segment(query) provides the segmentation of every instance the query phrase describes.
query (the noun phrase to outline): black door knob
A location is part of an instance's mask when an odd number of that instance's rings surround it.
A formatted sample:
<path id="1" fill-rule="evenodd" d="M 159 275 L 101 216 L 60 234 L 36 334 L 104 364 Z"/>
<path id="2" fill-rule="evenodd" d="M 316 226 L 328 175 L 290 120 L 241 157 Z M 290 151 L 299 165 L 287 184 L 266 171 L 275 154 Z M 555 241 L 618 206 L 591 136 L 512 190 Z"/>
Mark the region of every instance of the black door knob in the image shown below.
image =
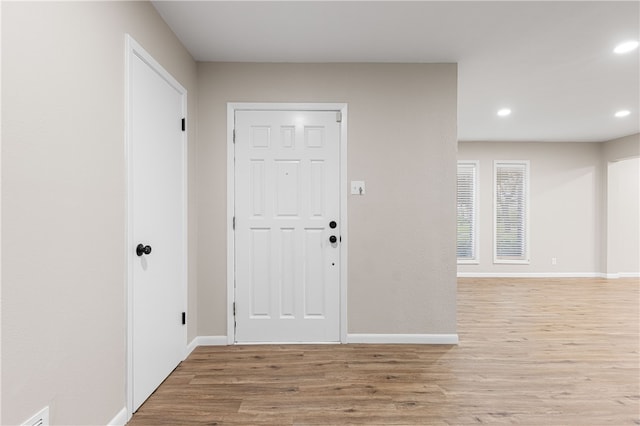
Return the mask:
<path id="1" fill-rule="evenodd" d="M 143 254 L 147 255 L 151 253 L 152 249 L 149 245 L 138 244 L 138 245 L 136 248 L 136 252 L 137 256 L 142 256 Z"/>
<path id="2" fill-rule="evenodd" d="M 337 241 L 337 237 L 332 235 L 332 236 L 329 237 L 329 241 L 332 243 L 336 243 Z"/>
<path id="3" fill-rule="evenodd" d="M 337 223 L 335 221 L 331 221 L 329 224 L 329 226 L 331 229 L 335 229 L 337 227 Z"/>

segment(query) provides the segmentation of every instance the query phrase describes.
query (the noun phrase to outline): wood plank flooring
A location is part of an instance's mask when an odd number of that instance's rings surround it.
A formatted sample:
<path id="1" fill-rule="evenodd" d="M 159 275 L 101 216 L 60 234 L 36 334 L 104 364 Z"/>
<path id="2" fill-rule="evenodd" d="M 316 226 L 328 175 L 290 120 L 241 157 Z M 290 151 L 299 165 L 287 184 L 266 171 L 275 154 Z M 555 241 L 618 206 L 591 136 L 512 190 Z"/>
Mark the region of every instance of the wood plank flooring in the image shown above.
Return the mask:
<path id="1" fill-rule="evenodd" d="M 445 425 L 490 424 L 557 425 L 611 425 L 640 424 L 640 367 L 639 314 L 640 282 L 636 279 L 460 279 L 458 289 L 458 329 L 460 344 L 456 346 L 406 345 L 348 345 L 199 347 L 172 374 L 137 412 L 129 423 L 133 426 L 152 425 Z"/>

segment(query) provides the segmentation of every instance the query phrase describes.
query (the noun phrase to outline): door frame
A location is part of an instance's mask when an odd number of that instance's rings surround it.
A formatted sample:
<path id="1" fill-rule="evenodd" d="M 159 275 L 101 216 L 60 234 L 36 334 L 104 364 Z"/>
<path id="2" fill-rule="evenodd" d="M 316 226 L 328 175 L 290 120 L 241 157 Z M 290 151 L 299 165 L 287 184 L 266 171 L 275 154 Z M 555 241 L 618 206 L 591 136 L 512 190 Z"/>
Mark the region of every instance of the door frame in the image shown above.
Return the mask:
<path id="1" fill-rule="evenodd" d="M 227 106 L 227 345 L 235 345 L 235 323 L 233 306 L 235 301 L 235 245 L 233 223 L 235 212 L 235 150 L 234 143 L 235 111 L 335 111 L 341 113 L 339 164 L 340 175 L 339 179 L 340 185 L 339 201 L 340 205 L 341 243 L 339 280 L 340 296 L 340 343 L 347 343 L 347 298 L 348 258 L 347 177 L 347 145 L 348 107 L 347 103 L 263 103 L 229 102 Z"/>
<path id="2" fill-rule="evenodd" d="M 133 61 L 135 56 L 145 63 L 181 95 L 182 100 L 181 105 L 183 117 L 187 118 L 187 90 L 152 57 L 147 51 L 128 34 L 125 34 L 125 87 L 124 146 L 126 194 L 125 201 L 125 244 L 124 251 L 126 270 L 126 306 L 127 310 L 126 327 L 126 398 L 127 419 L 131 418 L 133 414 L 133 286 L 133 266 L 131 259 L 130 252 L 134 246 L 133 235 L 133 141 L 132 133 L 133 129 L 132 105 Z M 183 251 L 184 261 L 181 284 L 182 304 L 186 313 L 187 304 L 188 252 L 188 139 L 186 130 L 182 134 L 182 141 L 183 159 L 182 163 L 183 197 L 182 201 L 183 215 L 183 220 L 181 225 L 183 229 Z M 183 360 L 187 354 L 187 325 L 183 331 Z"/>

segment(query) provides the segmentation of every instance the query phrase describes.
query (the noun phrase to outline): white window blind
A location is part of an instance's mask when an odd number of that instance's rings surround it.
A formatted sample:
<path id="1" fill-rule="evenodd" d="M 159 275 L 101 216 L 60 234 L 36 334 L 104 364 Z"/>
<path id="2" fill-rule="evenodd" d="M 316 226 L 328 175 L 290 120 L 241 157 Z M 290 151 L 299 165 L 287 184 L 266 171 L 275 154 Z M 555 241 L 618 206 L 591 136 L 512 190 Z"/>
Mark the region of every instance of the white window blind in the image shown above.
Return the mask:
<path id="1" fill-rule="evenodd" d="M 477 240 L 476 236 L 477 230 L 477 162 L 459 162 L 457 172 L 457 255 L 458 263 L 477 263 Z"/>
<path id="2" fill-rule="evenodd" d="M 495 217 L 495 244 L 494 263 L 528 263 L 528 198 L 529 174 L 527 161 L 514 161 L 512 162 L 495 162 L 495 173 L 494 177 L 495 187 L 495 203 L 494 207 Z"/>

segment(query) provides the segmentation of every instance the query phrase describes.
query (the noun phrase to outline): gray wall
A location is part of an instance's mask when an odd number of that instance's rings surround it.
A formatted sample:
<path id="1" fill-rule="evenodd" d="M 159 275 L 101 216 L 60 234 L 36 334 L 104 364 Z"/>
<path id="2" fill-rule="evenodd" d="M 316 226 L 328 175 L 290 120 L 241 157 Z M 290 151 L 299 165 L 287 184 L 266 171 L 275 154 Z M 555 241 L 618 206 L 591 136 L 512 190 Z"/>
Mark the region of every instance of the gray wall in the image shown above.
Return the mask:
<path id="1" fill-rule="evenodd" d="M 198 63 L 199 115 L 198 148 L 198 199 L 199 217 L 198 264 L 198 335 L 226 335 L 226 170 L 226 102 L 347 102 L 349 110 L 348 147 L 348 180 L 366 180 L 367 195 L 348 199 L 349 240 L 348 333 L 456 333 L 455 194 L 457 68 L 454 64 L 290 64 Z"/>
<path id="2" fill-rule="evenodd" d="M 621 268 L 633 268 L 630 258 L 639 256 L 637 251 L 626 254 L 624 263 L 607 261 L 615 249 L 620 257 L 621 235 L 626 235 L 627 246 L 636 247 L 640 236 L 631 228 L 630 232 L 623 231 L 620 219 L 608 219 L 608 164 L 621 159 L 638 157 L 640 153 L 639 134 L 600 143 L 475 142 L 458 142 L 458 160 L 479 160 L 479 265 L 458 264 L 458 271 L 461 275 L 504 274 L 615 274 L 621 272 L 640 272 L 636 270 L 617 270 Z M 493 264 L 493 160 L 530 160 L 530 255 L 531 261 L 529 265 Z M 631 182 L 616 186 L 617 189 L 637 198 L 637 182 L 640 177 L 627 167 L 623 174 L 629 179 L 635 179 L 636 185 Z M 613 239 L 608 236 L 608 230 L 614 229 L 617 237 Z M 557 264 L 552 266 L 551 257 L 557 258 Z"/>
<path id="3" fill-rule="evenodd" d="M 614 274 L 637 274 L 640 270 L 640 158 L 636 157 L 609 163 L 608 174 L 607 204 L 608 208 L 607 270 Z"/>
<path id="4" fill-rule="evenodd" d="M 640 273 L 640 235 L 638 219 L 638 206 L 640 195 L 638 191 L 640 172 L 638 168 L 638 159 L 640 155 L 640 134 L 636 134 L 608 141 L 602 144 L 601 166 L 604 171 L 603 176 L 602 187 L 606 189 L 603 193 L 602 204 L 604 206 L 603 219 L 601 223 L 603 247 L 602 270 L 608 274 L 631 273 Z"/>
<path id="5" fill-rule="evenodd" d="M 607 141 L 602 144 L 602 157 L 604 161 L 611 162 L 640 156 L 640 133 Z"/>
<path id="6" fill-rule="evenodd" d="M 195 170 L 196 64 L 148 2 L 2 2 L 2 415 L 0 424 L 20 424 L 46 405 L 50 405 L 52 424 L 105 424 L 125 406 L 126 315 L 125 258 L 124 60 L 125 33 L 129 33 L 189 91 L 190 167 Z M 195 262 L 190 264 L 189 305 L 195 323 Z M 195 244 L 193 196 L 190 237 Z M 196 336 L 193 324 L 188 335 Z M 189 176 L 192 189 L 195 175 Z"/>

